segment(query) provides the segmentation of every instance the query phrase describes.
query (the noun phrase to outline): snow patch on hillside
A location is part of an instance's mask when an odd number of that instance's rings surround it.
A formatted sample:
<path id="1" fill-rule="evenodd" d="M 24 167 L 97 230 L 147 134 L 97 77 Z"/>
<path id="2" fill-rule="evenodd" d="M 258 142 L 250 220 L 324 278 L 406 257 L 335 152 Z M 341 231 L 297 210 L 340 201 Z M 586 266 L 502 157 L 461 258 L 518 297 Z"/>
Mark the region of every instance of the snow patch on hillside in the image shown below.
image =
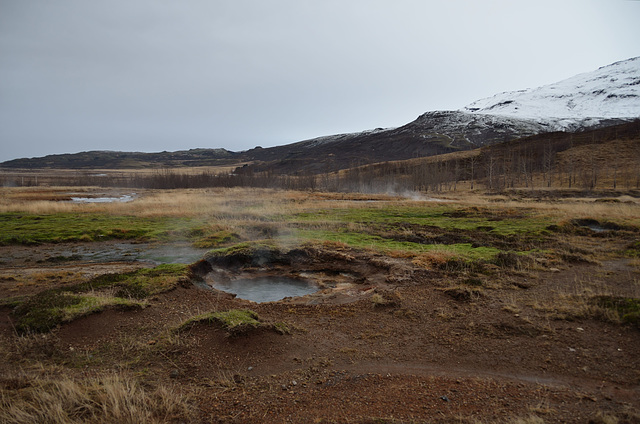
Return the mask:
<path id="1" fill-rule="evenodd" d="M 569 129 L 577 126 L 591 126 L 605 119 L 634 119 L 640 117 L 640 57 L 610 64 L 592 72 L 580 74 L 559 82 L 533 89 L 502 93 L 476 101 L 463 108 L 462 111 L 477 114 L 504 116 L 529 120 L 549 125 L 555 129 Z"/>
<path id="2" fill-rule="evenodd" d="M 329 143 L 348 140 L 357 137 L 377 134 L 395 129 L 396 128 L 375 128 L 377 129 L 366 130 L 361 132 L 353 133 L 348 133 L 333 135 L 319 137 L 302 141 L 297 144 L 305 145 L 303 146 L 309 148 L 315 147 Z"/>

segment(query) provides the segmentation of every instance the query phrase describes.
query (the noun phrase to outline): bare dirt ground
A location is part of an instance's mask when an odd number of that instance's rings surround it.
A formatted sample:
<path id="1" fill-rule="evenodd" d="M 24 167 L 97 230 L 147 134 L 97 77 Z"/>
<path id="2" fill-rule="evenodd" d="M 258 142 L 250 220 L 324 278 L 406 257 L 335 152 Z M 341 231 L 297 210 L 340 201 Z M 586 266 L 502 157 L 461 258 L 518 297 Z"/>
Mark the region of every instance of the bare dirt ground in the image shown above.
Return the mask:
<path id="1" fill-rule="evenodd" d="M 584 293 L 611 293 L 621 296 L 637 296 L 640 272 L 629 259 L 613 258 L 594 263 L 580 262 L 537 266 L 518 271 L 497 269 L 481 277 L 481 289 L 461 291 L 457 272 L 424 269 L 407 260 L 343 248 L 320 253 L 286 265 L 266 263 L 259 268 L 243 267 L 241 271 L 291 275 L 314 275 L 320 279 L 342 278 L 341 284 L 302 298 L 257 304 L 214 290 L 188 284 L 150 298 L 148 307 L 137 310 L 109 310 L 65 324 L 48 336 L 36 336 L 26 348 L 9 349 L 0 368 L 3 388 L 11 388 L 17 372 L 46 368 L 80 378 L 107 373 L 126 373 L 150 385 L 168 385 L 174 392 L 188 395 L 198 421 L 231 423 L 334 422 L 338 423 L 505 422 L 640 422 L 640 333 L 638 327 L 583 315 L 574 300 Z M 145 265 L 137 262 L 51 263 L 51 246 L 1 247 L 0 292 L 3 298 L 22 296 L 110 272 L 125 272 Z M 257 312 L 263 321 L 285 323 L 290 331 L 285 335 L 262 327 L 232 337 L 220 327 L 199 323 L 183 331 L 174 331 L 181 323 L 197 314 L 243 307 Z M 0 344 L 20 347 L 13 329 L 10 304 L 0 308 Z M 582 237 L 579 242 L 601 252 L 617 252 L 622 246 L 618 239 Z"/>

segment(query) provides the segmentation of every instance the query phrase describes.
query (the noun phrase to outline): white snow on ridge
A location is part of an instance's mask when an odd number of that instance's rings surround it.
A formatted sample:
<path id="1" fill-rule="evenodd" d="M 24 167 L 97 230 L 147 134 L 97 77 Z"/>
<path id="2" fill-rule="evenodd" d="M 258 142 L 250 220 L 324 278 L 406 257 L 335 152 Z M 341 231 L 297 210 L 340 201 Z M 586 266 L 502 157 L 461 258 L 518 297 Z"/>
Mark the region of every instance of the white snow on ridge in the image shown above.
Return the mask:
<path id="1" fill-rule="evenodd" d="M 395 129 L 395 128 L 378 128 L 364 131 L 356 133 L 348 133 L 333 135 L 323 136 L 298 142 L 297 144 L 304 144 L 304 147 L 310 148 L 325 144 L 348 139 L 360 136 L 370 135 Z"/>
<path id="2" fill-rule="evenodd" d="M 640 117 L 640 57 L 610 64 L 592 72 L 580 74 L 559 82 L 533 89 L 501 93 L 494 96 L 476 101 L 463 108 L 461 111 L 479 114 L 506 116 L 546 123 L 559 128 L 566 128 L 576 124 L 592 120 L 595 125 L 600 119 L 632 119 Z"/>
<path id="3" fill-rule="evenodd" d="M 608 65 L 591 72 L 580 74 L 559 82 L 532 89 L 499 93 L 491 97 L 478 100 L 457 111 L 432 111 L 420 115 L 417 120 L 407 125 L 416 124 L 424 139 L 432 133 L 467 139 L 471 144 L 482 145 L 487 132 L 501 134 L 506 138 L 516 134 L 523 136 L 552 131 L 576 131 L 612 123 L 601 121 L 631 120 L 640 118 L 640 56 Z M 357 137 L 398 130 L 403 128 L 379 128 L 356 133 L 329 135 L 301 141 L 294 144 L 303 148 L 311 148 L 331 143 L 347 141 Z M 416 131 L 415 125 L 409 131 Z"/>

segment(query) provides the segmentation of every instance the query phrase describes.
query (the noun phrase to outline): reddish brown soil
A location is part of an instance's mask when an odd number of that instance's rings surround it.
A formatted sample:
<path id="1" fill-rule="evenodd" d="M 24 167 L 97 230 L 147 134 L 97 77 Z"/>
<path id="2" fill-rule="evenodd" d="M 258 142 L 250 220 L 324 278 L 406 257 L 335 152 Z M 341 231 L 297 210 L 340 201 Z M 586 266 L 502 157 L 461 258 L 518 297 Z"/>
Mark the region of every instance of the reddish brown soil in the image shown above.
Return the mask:
<path id="1" fill-rule="evenodd" d="M 364 253 L 350 252 L 350 259 L 330 265 L 359 275 L 345 290 L 330 290 L 304 298 L 259 304 L 235 298 L 225 293 L 188 286 L 155 296 L 146 309 L 128 311 L 110 310 L 63 325 L 54 335 L 56 350 L 44 359 L 67 366 L 70 374 L 90 375 L 115 369 L 132 374 L 152 385 L 163 383 L 192 396 L 203 422 L 258 423 L 309 422 L 363 423 L 384 422 L 499 422 L 535 416 L 547 422 L 600 422 L 598 416 L 616 416 L 621 423 L 640 418 L 640 333 L 638 327 L 599 319 L 562 316 L 552 310 L 560 297 L 606 286 L 618 295 L 637 295 L 640 273 L 625 259 L 608 260 L 600 264 L 576 263 L 521 272 L 496 270 L 484 276 L 482 288 L 468 298 L 454 296 L 447 288 L 460 287 L 458 275 L 419 269 L 403 259 L 374 258 Z M 199 324 L 181 332 L 172 331 L 187 319 L 201 313 L 232 308 L 251 308 L 266 322 L 285 322 L 292 331 L 288 335 L 261 328 L 233 337 L 217 326 Z M 29 294 L 52 285 L 20 287 L 6 277 L 17 269 L 9 264 L 2 269 L 1 294 Z M 14 337 L 8 307 L 0 308 L 0 330 L 5 341 Z M 128 269 L 132 264 L 87 265 L 83 275 Z M 2 372 L 25 364 L 30 358 L 15 358 L 1 366 Z M 77 264 L 42 267 L 38 272 L 73 269 Z M 612 241 L 598 240 L 601 249 L 616 249 Z M 390 301 L 385 306 L 373 301 L 375 293 Z M 268 271 L 285 273 L 293 270 L 274 267 Z"/>

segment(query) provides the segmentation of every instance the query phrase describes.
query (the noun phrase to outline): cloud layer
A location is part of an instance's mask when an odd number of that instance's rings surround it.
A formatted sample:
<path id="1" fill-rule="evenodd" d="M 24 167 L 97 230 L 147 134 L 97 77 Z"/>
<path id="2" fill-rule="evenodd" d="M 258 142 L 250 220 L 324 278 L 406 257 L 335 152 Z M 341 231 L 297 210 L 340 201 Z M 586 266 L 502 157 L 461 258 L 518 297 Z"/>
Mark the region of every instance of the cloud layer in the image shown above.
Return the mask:
<path id="1" fill-rule="evenodd" d="M 190 0 L 177 2 L 151 0 L 88 2 L 83 0 L 33 1 L 0 0 L 0 160 L 86 150 L 158 151 L 220 146 L 234 151 L 283 144 L 323 135 L 405 124 L 427 110 L 461 108 L 472 101 L 502 91 L 520 89 L 549 83 L 617 61 L 640 55 L 640 32 L 635 17 L 640 16 L 640 2 L 583 0 L 518 2 L 503 0 L 465 0 L 447 1 L 397 0 L 302 1 L 284 0 Z"/>

